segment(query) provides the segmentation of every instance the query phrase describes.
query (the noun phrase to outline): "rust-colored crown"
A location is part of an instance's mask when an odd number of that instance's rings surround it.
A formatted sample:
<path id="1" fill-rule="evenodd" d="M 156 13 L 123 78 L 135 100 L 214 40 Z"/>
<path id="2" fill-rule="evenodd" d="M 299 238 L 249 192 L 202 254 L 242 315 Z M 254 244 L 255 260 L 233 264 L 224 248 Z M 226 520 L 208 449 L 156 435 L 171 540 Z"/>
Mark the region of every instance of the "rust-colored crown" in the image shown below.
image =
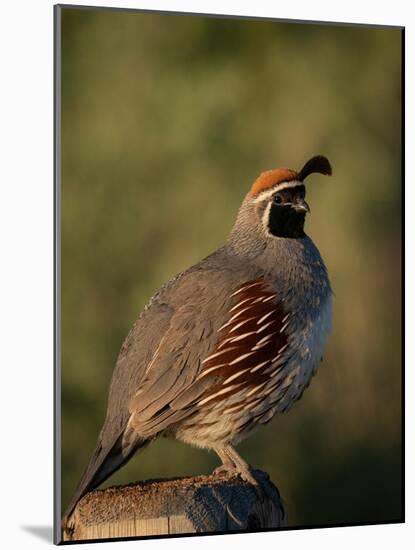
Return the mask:
<path id="1" fill-rule="evenodd" d="M 332 175 L 332 170 L 331 165 L 326 157 L 320 155 L 310 158 L 299 172 L 286 168 L 269 170 L 262 173 L 260 175 L 255 181 L 251 188 L 250 193 L 251 196 L 255 196 L 261 192 L 282 183 L 292 181 L 298 181 L 302 182 L 306 177 L 312 173 L 320 173 L 324 175 Z"/>
<path id="2" fill-rule="evenodd" d="M 251 189 L 250 194 L 254 196 L 261 192 L 278 184 L 289 181 L 298 180 L 298 174 L 294 170 L 288 169 L 275 169 L 266 171 L 260 174 L 260 175 L 255 181 Z"/>

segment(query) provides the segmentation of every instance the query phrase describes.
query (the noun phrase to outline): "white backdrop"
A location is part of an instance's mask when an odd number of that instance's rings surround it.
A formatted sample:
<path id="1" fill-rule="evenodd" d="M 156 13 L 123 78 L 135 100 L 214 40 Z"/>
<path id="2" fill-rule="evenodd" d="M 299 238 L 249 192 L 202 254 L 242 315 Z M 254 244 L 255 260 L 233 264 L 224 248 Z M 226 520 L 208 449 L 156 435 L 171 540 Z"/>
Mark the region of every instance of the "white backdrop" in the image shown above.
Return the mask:
<path id="1" fill-rule="evenodd" d="M 0 25 L 0 137 L 1 143 L 0 166 L 0 297 L 1 439 L 1 529 L 2 547 L 22 549 L 50 545 L 52 520 L 53 428 L 52 408 L 53 278 L 52 274 L 53 210 L 52 196 L 53 168 L 53 76 L 53 0 L 10 0 L 1 6 Z M 284 18 L 402 25 L 406 26 L 407 59 L 406 68 L 408 105 L 406 150 L 408 159 L 406 176 L 408 213 L 407 228 L 407 280 L 411 282 L 415 279 L 413 245 L 414 225 L 411 206 L 415 204 L 413 157 L 415 150 L 413 126 L 415 89 L 414 83 L 415 21 L 410 9 L 411 3 L 404 0 L 366 2 L 351 0 L 340 3 L 325 0 L 278 2 L 234 0 L 191 0 L 91 1 L 84 4 L 198 12 L 263 16 Z M 275 533 L 113 543 L 108 548 L 127 548 L 138 544 L 143 548 L 165 547 L 170 549 L 191 548 L 195 543 L 201 549 L 213 547 L 235 549 L 240 545 L 276 548 L 338 549 L 376 545 L 377 550 L 409 546 L 410 537 L 415 537 L 414 471 L 415 457 L 414 397 L 410 389 L 415 388 L 413 340 L 414 314 L 408 314 L 407 373 L 407 525 L 398 525 L 310 530 Z M 415 311 L 413 284 L 407 284 L 407 311 Z M 87 544 L 82 548 L 97 547 Z M 83 4 L 74 0 L 70 4 Z"/>

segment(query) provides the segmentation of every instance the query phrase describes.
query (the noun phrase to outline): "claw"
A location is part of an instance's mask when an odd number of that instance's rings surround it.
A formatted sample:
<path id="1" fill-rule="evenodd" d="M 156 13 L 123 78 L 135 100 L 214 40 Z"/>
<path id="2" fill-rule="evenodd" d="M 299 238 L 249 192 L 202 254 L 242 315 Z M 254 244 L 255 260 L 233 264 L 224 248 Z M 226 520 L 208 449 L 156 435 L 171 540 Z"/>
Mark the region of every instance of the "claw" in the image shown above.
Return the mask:
<path id="1" fill-rule="evenodd" d="M 242 480 L 253 486 L 253 487 L 256 492 L 258 497 L 262 503 L 265 499 L 266 495 L 260 483 L 257 479 L 254 471 L 250 465 L 242 459 L 232 446 L 228 445 L 217 449 L 215 449 L 223 464 L 218 467 L 214 470 L 214 474 L 225 473 L 229 475 L 239 475 Z"/>
<path id="2" fill-rule="evenodd" d="M 239 472 L 242 479 L 248 483 L 253 485 L 254 486 L 259 486 L 259 484 L 253 473 L 254 472 L 250 469 L 246 470 Z"/>

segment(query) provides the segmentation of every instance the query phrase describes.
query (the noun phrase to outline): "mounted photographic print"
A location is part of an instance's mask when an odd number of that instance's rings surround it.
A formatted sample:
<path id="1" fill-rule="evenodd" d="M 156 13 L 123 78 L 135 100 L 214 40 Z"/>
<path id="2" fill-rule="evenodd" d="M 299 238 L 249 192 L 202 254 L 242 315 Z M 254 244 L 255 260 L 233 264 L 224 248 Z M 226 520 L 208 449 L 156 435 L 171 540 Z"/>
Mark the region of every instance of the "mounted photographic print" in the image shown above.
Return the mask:
<path id="1" fill-rule="evenodd" d="M 402 385 L 402 211 L 403 191 L 402 136 L 403 28 L 308 22 L 60 5 L 55 7 L 56 310 L 55 435 L 55 543 L 62 543 L 139 538 L 403 522 Z"/>

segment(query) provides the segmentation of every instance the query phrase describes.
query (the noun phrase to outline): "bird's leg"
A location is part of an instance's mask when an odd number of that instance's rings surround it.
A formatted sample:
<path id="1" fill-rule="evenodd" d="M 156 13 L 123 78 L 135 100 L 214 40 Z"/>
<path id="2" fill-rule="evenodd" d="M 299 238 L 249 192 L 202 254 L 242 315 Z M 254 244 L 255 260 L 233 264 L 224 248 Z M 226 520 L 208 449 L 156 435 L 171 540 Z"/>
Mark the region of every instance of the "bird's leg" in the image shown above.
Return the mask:
<path id="1" fill-rule="evenodd" d="M 213 473 L 216 474 L 224 473 L 233 474 L 237 473 L 236 466 L 226 453 L 222 447 L 218 447 L 214 449 L 221 460 L 222 464 L 216 468 Z"/>
<path id="2" fill-rule="evenodd" d="M 253 469 L 237 452 L 231 445 L 227 445 L 222 448 L 223 452 L 227 455 L 228 459 L 234 464 L 234 468 L 236 471 L 242 478 L 242 479 L 255 486 L 259 485 L 253 473 Z"/>
<path id="3" fill-rule="evenodd" d="M 235 467 L 236 472 L 240 475 L 243 480 L 249 483 L 253 486 L 258 497 L 260 501 L 264 501 L 266 497 L 263 487 L 258 481 L 255 477 L 252 467 L 243 459 L 231 445 L 227 445 L 222 449 L 228 457 L 233 463 Z"/>

